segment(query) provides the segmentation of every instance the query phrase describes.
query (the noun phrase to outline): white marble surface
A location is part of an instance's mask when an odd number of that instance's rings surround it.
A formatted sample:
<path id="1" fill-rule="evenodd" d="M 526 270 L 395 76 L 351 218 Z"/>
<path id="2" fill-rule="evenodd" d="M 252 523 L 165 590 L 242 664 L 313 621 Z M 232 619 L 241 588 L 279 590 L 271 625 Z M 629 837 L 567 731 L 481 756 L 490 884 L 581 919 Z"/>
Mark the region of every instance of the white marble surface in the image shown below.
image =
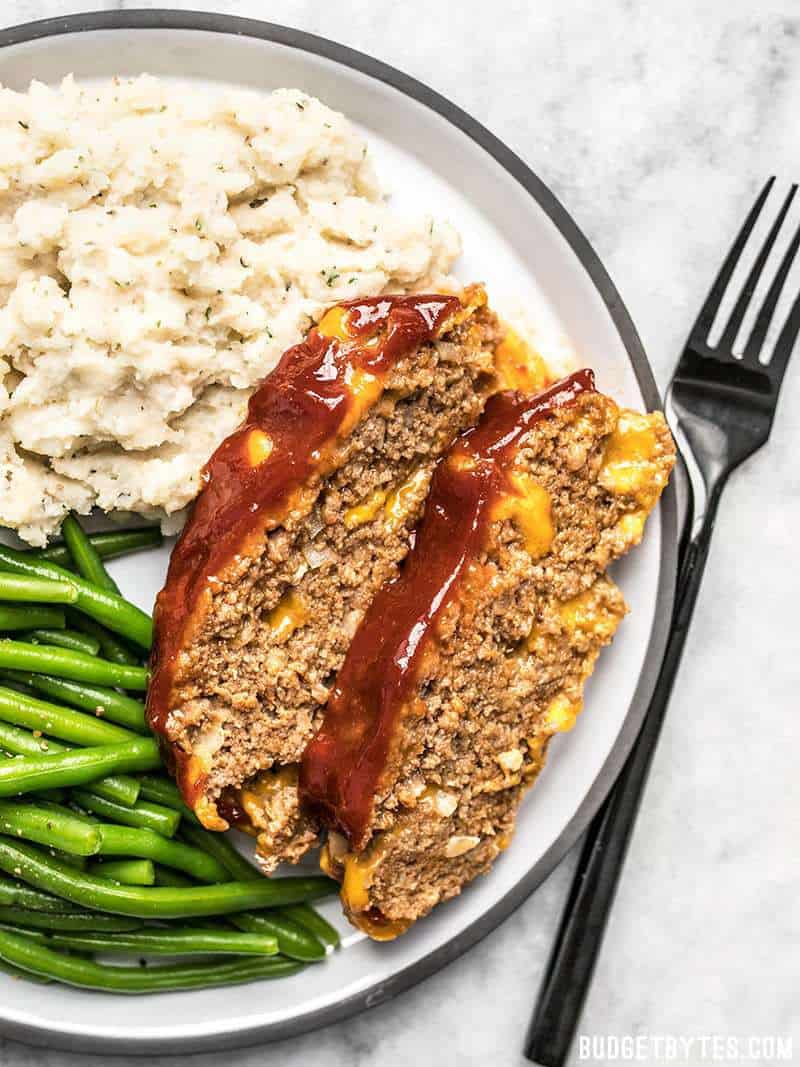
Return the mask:
<path id="1" fill-rule="evenodd" d="M 687 329 L 732 233 L 767 173 L 800 179 L 796 116 L 800 107 L 800 4 L 793 0 L 536 0 L 449 3 L 286 0 L 193 1 L 174 5 L 265 17 L 329 36 L 376 55 L 429 83 L 476 116 L 526 158 L 572 212 L 606 263 L 638 326 L 660 383 L 666 383 Z M 680 676 L 581 1029 L 582 1034 L 748 1035 L 773 1033 L 794 1037 L 794 1059 L 800 1062 L 798 983 L 800 791 L 797 679 L 797 531 L 800 526 L 800 360 L 797 356 L 770 445 L 733 479 L 724 500 L 687 658 Z M 366 1016 L 296 1040 L 225 1055 L 231 1067 L 279 1063 L 286 1067 L 498 1064 L 520 1065 L 523 1034 L 572 871 L 573 855 L 503 927 L 445 972 Z M 0 1064 L 10 1067 L 76 1067 L 92 1059 L 0 1041 Z M 9 24 L 88 8 L 59 0 L 4 0 L 0 22 Z M 151 7 L 147 1 L 95 3 L 87 7 Z M 222 1056 L 186 1057 L 193 1067 L 212 1067 Z M 679 1063 L 707 1063 L 698 1047 Z M 109 1067 L 126 1067 L 136 1060 L 101 1057 Z"/>

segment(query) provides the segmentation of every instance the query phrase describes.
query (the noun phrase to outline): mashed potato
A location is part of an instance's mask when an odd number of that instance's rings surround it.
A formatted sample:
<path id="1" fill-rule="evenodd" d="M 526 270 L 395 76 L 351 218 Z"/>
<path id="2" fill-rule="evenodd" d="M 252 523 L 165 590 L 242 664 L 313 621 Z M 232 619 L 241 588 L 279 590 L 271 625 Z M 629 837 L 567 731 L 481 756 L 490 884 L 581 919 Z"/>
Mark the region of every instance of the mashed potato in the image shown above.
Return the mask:
<path id="1" fill-rule="evenodd" d="M 198 491 L 200 465 L 241 419 L 254 386 L 331 301 L 444 284 L 460 246 L 454 229 L 429 217 L 401 218 L 387 208 L 367 157 L 367 146 L 344 117 L 300 92 L 286 89 L 267 94 L 179 86 L 146 76 L 95 86 L 66 79 L 57 90 L 34 82 L 26 94 L 0 88 L 0 522 L 37 545 L 57 530 L 65 510 L 124 510 L 181 521 L 180 511 Z"/>

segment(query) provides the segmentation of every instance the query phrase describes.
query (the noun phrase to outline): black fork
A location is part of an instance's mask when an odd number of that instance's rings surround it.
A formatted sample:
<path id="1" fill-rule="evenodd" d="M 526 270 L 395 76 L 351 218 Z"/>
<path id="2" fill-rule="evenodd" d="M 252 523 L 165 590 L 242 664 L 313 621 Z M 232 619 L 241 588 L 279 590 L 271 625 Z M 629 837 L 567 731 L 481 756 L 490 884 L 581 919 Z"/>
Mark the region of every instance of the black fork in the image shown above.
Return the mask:
<path id="1" fill-rule="evenodd" d="M 756 201 L 728 255 L 691 332 L 666 396 L 676 423 L 686 438 L 704 483 L 706 501 L 701 521 L 687 543 L 679 580 L 675 625 L 684 631 L 693 610 L 702 577 L 721 493 L 732 471 L 768 441 L 775 414 L 779 392 L 800 327 L 800 295 L 795 299 L 768 363 L 761 362 L 766 336 L 800 243 L 800 228 L 794 233 L 760 309 L 741 356 L 735 356 L 733 350 L 742 322 L 798 187 L 792 185 L 756 259 L 717 344 L 712 348 L 707 340 L 732 275 L 776 180 L 771 177 Z"/>
<path id="2" fill-rule="evenodd" d="M 800 227 L 792 236 L 740 356 L 734 355 L 734 343 L 798 187 L 792 185 L 757 256 L 716 346 L 709 345 L 709 335 L 736 266 L 776 181 L 770 178 L 749 214 L 694 325 L 668 391 L 673 423 L 684 433 L 702 479 L 706 504 L 684 540 L 671 629 L 663 663 L 640 736 L 614 787 L 587 832 L 570 893 L 542 985 L 526 1043 L 526 1057 L 544 1067 L 560 1067 L 565 1062 L 581 1014 L 658 737 L 680 661 L 703 574 L 721 493 L 731 472 L 768 441 L 780 389 L 800 327 L 800 293 L 794 301 L 768 362 L 762 361 L 766 337 L 800 243 Z"/>

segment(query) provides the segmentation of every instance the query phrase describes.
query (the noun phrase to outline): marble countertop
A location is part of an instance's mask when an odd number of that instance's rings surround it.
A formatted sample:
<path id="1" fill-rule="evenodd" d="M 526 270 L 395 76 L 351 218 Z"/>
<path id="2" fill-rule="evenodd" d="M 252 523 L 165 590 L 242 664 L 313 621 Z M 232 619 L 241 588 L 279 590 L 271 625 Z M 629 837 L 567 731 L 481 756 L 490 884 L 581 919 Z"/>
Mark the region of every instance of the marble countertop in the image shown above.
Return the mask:
<path id="1" fill-rule="evenodd" d="M 223 10 L 297 26 L 366 50 L 429 83 L 482 121 L 526 159 L 574 215 L 608 267 L 640 331 L 660 385 L 665 386 L 693 316 L 736 228 L 767 174 L 800 180 L 796 119 L 800 105 L 800 10 L 796 0 L 604 0 L 493 0 L 487 29 L 485 2 L 461 0 L 457 19 L 450 4 L 296 0 L 193 0 L 171 6 Z M 777 1036 L 791 1037 L 800 1062 L 798 988 L 800 777 L 797 772 L 797 531 L 800 526 L 800 355 L 787 380 L 773 439 L 731 482 L 724 498 L 685 663 L 679 678 L 582 1024 L 582 1035 Z M 225 1054 L 230 1067 L 279 1063 L 284 1067 L 442 1065 L 521 1065 L 523 1036 L 573 870 L 574 853 L 503 926 L 459 961 L 399 999 L 356 1019 L 292 1041 Z M 2 25 L 95 8 L 168 6 L 146 2 L 6 0 L 0 11 Z M 93 1059 L 0 1040 L 2 1067 L 77 1067 Z M 688 1055 L 645 1062 L 713 1063 L 709 1045 L 696 1044 Z M 220 1054 L 185 1057 L 186 1067 L 211 1067 L 222 1060 Z M 132 1067 L 141 1060 L 103 1056 L 107 1067 Z M 612 1054 L 581 1060 L 576 1047 L 572 1062 L 612 1063 Z"/>

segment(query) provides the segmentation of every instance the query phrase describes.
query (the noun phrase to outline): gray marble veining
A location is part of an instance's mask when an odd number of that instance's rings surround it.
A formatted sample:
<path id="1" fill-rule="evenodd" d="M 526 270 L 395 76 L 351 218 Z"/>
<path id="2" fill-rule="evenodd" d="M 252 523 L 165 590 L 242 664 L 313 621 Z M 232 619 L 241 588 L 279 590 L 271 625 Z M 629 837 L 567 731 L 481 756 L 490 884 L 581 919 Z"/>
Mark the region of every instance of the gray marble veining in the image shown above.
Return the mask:
<path id="1" fill-rule="evenodd" d="M 636 321 L 661 386 L 665 384 L 693 316 L 756 189 L 773 171 L 786 181 L 800 176 L 796 117 L 800 108 L 800 7 L 795 0 L 605 0 L 494 0 L 490 6 L 470 0 L 454 5 L 407 0 L 402 4 L 286 0 L 192 1 L 175 7 L 215 9 L 279 21 L 341 40 L 407 70 L 465 107 L 520 153 L 561 198 L 600 253 Z M 797 530 L 800 523 L 800 358 L 792 368 L 771 443 L 730 483 L 687 653 L 583 1022 L 582 1034 L 740 1035 L 774 1033 L 791 1036 L 800 1061 L 797 951 L 800 917 L 797 905 L 800 780 L 796 770 L 800 725 L 797 694 Z M 288 1042 L 224 1055 L 231 1067 L 279 1063 L 287 1067 L 520 1064 L 523 1034 L 574 863 L 573 855 L 502 928 L 460 960 L 416 989 L 358 1019 Z M 3 25 L 90 8 L 159 6 L 145 1 L 79 4 L 50 0 L 6 0 L 0 11 Z M 91 1058 L 0 1042 L 0 1064 L 10 1067 L 77 1067 Z M 186 1067 L 213 1067 L 222 1055 L 185 1057 Z M 101 1057 L 109 1067 L 132 1067 L 133 1059 Z M 706 1063 L 696 1049 L 684 1063 Z"/>

